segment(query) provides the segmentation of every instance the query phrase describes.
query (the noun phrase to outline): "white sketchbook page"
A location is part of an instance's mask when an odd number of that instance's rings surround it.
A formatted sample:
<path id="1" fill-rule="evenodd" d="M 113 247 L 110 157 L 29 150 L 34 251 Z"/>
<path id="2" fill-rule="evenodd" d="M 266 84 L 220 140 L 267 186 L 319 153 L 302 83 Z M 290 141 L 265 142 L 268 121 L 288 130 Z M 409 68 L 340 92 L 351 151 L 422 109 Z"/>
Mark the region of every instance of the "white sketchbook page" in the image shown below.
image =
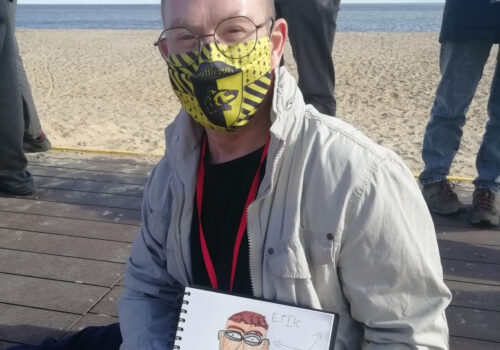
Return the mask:
<path id="1" fill-rule="evenodd" d="M 269 350 L 328 350 L 333 328 L 335 315 L 318 311 L 303 309 L 295 307 L 265 302 L 259 300 L 236 297 L 231 295 L 190 288 L 186 288 L 186 292 L 191 292 L 190 296 L 184 298 L 190 302 L 182 308 L 187 310 L 187 314 L 181 314 L 181 317 L 186 319 L 186 323 L 180 323 L 178 327 L 183 327 L 184 331 L 177 334 L 183 339 L 176 343 L 183 350 L 193 350 L 197 349 L 212 350 L 219 350 L 218 332 L 225 329 L 227 320 L 231 315 L 243 311 L 253 311 L 265 316 L 268 326 L 267 337 L 270 341 Z"/>

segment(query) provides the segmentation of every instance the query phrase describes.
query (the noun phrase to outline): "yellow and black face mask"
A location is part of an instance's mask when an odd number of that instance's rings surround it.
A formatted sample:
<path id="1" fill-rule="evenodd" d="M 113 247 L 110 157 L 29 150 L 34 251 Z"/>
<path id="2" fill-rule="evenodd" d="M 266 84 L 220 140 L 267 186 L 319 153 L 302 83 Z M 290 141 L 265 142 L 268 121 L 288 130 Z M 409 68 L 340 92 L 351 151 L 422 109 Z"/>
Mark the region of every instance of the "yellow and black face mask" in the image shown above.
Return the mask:
<path id="1" fill-rule="evenodd" d="M 202 46 L 201 52 L 190 52 L 169 56 L 167 61 L 170 80 L 175 93 L 186 111 L 198 122 L 204 126 L 218 131 L 231 131 L 247 124 L 259 107 L 268 91 L 271 84 L 270 51 L 270 39 L 266 37 L 250 42 L 246 42 L 224 47 L 225 54 L 222 54 L 214 43 Z M 248 55 L 241 58 L 235 58 L 246 46 L 255 44 L 255 49 Z"/>

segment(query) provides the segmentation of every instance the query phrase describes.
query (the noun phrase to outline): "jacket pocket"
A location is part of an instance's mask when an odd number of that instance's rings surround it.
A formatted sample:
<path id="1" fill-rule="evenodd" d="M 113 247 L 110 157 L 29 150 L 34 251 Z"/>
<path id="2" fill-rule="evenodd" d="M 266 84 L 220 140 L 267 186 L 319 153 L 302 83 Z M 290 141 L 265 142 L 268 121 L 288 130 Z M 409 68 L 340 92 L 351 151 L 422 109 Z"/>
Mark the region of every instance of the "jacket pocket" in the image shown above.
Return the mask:
<path id="1" fill-rule="evenodd" d="M 268 256 L 267 262 L 269 269 L 274 276 L 283 278 L 302 279 L 310 279 L 311 277 L 306 257 L 302 248 L 288 246 L 287 248 Z"/>
<path id="2" fill-rule="evenodd" d="M 165 247 L 166 245 L 168 229 L 170 224 L 170 212 L 150 207 L 148 209 L 147 223 L 149 231 L 151 235 L 157 242 L 161 244 Z"/>
<path id="3" fill-rule="evenodd" d="M 321 233 L 309 231 L 305 231 L 305 237 L 309 243 L 308 247 L 309 259 L 312 266 L 319 266 L 324 265 L 333 264 L 335 260 L 335 250 L 338 243 L 337 235 L 333 233 Z"/>

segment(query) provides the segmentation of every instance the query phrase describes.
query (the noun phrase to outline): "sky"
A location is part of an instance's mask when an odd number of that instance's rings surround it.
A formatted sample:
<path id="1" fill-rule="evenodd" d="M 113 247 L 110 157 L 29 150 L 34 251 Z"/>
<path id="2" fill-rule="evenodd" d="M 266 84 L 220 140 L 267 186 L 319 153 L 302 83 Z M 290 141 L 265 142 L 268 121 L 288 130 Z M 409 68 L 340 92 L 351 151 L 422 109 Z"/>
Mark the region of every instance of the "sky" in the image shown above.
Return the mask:
<path id="1" fill-rule="evenodd" d="M 161 0 L 18 0 L 18 4 L 159 4 Z M 429 3 L 444 2 L 444 0 L 342 0 L 342 3 Z"/>

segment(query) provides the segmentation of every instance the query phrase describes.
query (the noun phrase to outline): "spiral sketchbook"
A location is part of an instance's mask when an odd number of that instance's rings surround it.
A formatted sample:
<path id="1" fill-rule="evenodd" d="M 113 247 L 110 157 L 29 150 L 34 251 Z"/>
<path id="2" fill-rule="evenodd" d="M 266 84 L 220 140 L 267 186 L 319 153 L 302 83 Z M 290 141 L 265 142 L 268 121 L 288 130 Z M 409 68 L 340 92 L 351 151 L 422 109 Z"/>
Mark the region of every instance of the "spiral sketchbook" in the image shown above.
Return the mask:
<path id="1" fill-rule="evenodd" d="M 305 308 L 251 298 L 238 296 L 212 290 L 191 287 L 187 287 L 184 294 L 183 305 L 180 315 L 174 349 L 189 350 L 232 350 L 236 349 L 273 350 L 333 350 L 334 348 L 338 318 L 338 314 L 313 309 Z"/>

